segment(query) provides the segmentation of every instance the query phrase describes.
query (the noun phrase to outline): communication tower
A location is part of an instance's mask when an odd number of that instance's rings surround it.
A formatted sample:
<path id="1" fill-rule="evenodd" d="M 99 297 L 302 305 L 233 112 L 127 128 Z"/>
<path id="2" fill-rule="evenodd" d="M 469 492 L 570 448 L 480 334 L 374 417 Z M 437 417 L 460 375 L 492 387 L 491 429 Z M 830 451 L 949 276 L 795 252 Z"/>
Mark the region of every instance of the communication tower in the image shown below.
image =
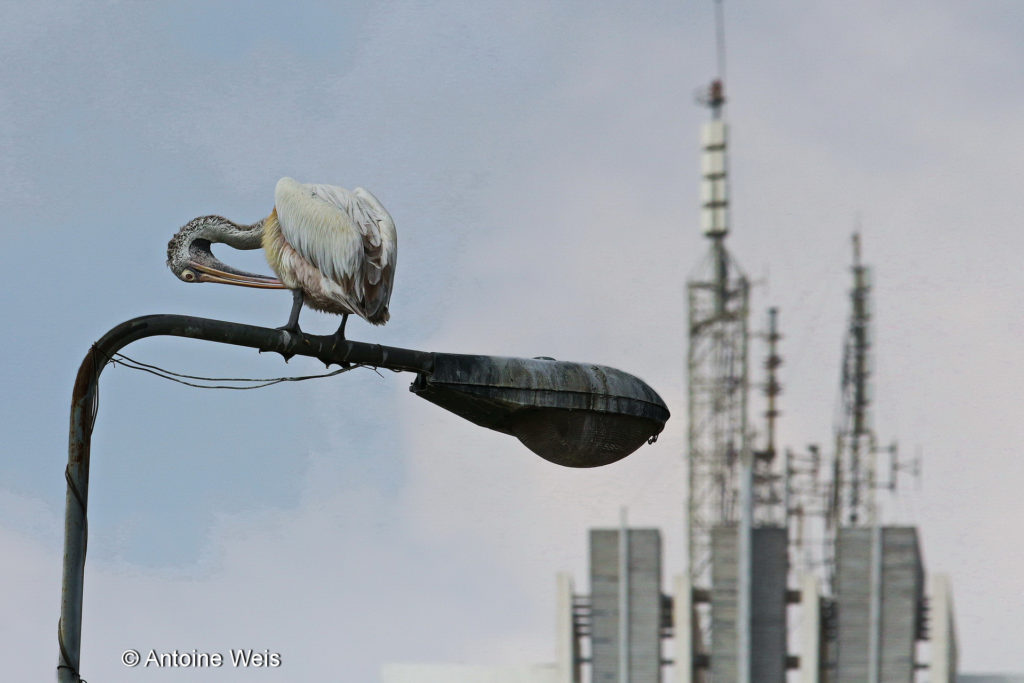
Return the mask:
<path id="1" fill-rule="evenodd" d="M 784 678 L 785 645 L 786 538 L 782 476 L 774 471 L 776 399 L 780 389 L 775 372 L 781 361 L 776 348 L 780 337 L 771 312 L 768 334 L 769 357 L 766 362 L 767 430 L 765 447 L 754 450 L 748 421 L 749 379 L 749 281 L 725 245 L 729 222 L 727 159 L 727 127 L 723 117 L 724 93 L 721 79 L 716 79 L 698 99 L 711 110 L 711 120 L 702 127 L 701 229 L 710 242 L 709 251 L 688 283 L 688 464 L 689 587 L 692 591 L 693 669 L 709 669 L 712 680 L 772 681 Z M 753 582 L 755 564 L 759 567 L 757 584 Z M 766 667 L 759 664 L 762 658 L 770 662 Z"/>
<path id="2" fill-rule="evenodd" d="M 786 526 L 786 512 L 788 505 L 785 469 L 776 472 L 776 422 L 781 413 L 778 407 L 778 398 L 782 391 L 782 386 L 778 379 L 777 373 L 783 362 L 777 345 L 782 338 L 778 324 L 778 307 L 768 309 L 768 328 L 761 336 L 767 341 L 767 355 L 764 360 L 765 380 L 762 386 L 765 399 L 765 435 L 763 448 L 754 451 L 753 503 L 756 521 L 763 525 Z"/>
<path id="3" fill-rule="evenodd" d="M 835 490 L 830 518 L 831 526 L 854 526 L 873 523 L 875 519 L 874 491 L 875 485 L 874 455 L 876 450 L 875 438 L 870 422 L 869 406 L 870 352 L 871 347 L 870 330 L 870 269 L 861 263 L 859 232 L 852 236 L 853 248 L 853 287 L 850 294 L 851 312 L 844 344 L 841 377 L 840 415 L 835 432 Z"/>
<path id="4" fill-rule="evenodd" d="M 726 248 L 729 212 L 726 155 L 727 128 L 722 116 L 724 97 L 722 81 L 714 80 L 701 100 L 711 109 L 712 119 L 702 127 L 701 227 L 710 244 L 710 249 L 687 286 L 689 343 L 687 356 L 689 429 L 688 434 L 689 487 L 688 506 L 689 536 L 688 549 L 691 586 L 710 586 L 711 532 L 713 527 L 725 523 L 737 523 L 739 514 L 738 481 L 740 458 L 747 448 L 748 346 L 749 282 Z"/>

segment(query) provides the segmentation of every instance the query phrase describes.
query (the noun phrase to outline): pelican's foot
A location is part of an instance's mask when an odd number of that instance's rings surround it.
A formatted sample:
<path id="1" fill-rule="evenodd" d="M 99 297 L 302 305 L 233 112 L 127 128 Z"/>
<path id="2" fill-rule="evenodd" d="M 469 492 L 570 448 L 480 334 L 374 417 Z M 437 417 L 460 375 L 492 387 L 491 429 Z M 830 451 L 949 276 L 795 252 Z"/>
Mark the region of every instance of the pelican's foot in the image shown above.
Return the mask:
<path id="1" fill-rule="evenodd" d="M 343 314 L 342 322 L 338 329 L 332 336 L 332 347 L 337 349 L 339 342 L 346 342 L 345 333 L 345 328 L 349 314 Z M 345 361 L 339 361 L 341 362 L 334 361 L 342 368 L 346 370 L 352 368 L 351 364 Z"/>
<path id="2" fill-rule="evenodd" d="M 290 336 L 293 335 L 297 337 L 302 337 L 302 332 L 297 322 L 288 321 L 290 322 L 288 324 L 274 328 L 274 329 L 287 332 Z M 290 353 L 279 351 L 286 363 L 296 354 Z"/>
<path id="3" fill-rule="evenodd" d="M 274 329 L 286 331 L 297 336 L 301 336 L 302 332 L 298 322 L 299 314 L 303 304 L 303 296 L 301 290 L 292 290 L 293 298 L 293 305 L 287 323 L 283 326 Z"/>

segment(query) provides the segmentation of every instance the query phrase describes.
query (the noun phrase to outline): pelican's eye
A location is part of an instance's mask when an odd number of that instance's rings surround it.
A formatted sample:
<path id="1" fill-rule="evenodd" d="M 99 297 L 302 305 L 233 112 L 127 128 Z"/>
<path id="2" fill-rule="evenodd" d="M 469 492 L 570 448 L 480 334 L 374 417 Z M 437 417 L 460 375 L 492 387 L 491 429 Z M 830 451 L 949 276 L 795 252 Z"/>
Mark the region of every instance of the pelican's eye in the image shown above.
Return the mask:
<path id="1" fill-rule="evenodd" d="M 196 282 L 196 274 L 190 270 L 186 269 L 181 272 L 181 277 L 184 281 L 189 282 Z"/>

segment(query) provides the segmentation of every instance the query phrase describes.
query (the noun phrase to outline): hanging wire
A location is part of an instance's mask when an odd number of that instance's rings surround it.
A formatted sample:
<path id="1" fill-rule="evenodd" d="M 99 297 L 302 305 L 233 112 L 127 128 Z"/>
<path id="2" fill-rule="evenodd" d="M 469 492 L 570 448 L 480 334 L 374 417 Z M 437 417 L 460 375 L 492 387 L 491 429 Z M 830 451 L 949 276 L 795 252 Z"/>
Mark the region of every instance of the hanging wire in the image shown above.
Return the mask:
<path id="1" fill-rule="evenodd" d="M 120 365 L 126 368 L 149 373 L 161 378 L 195 388 L 210 389 L 248 390 L 262 388 L 285 382 L 294 382 L 331 377 L 358 368 L 369 368 L 380 374 L 374 366 L 359 364 L 352 365 L 346 364 L 337 370 L 326 373 L 314 375 L 267 378 L 223 378 L 196 376 L 179 373 L 167 370 L 155 365 L 140 362 L 120 353 L 115 353 L 107 357 L 109 362 L 116 367 Z M 227 384 L 200 384 L 195 382 L 237 382 L 252 383 L 246 386 L 239 386 Z M 192 382 L 186 380 L 197 380 Z"/>
<path id="2" fill-rule="evenodd" d="M 371 365 L 345 363 L 340 369 L 331 372 L 315 375 L 268 378 L 216 378 L 188 375 L 167 370 L 155 365 L 144 363 L 117 352 L 109 355 L 93 344 L 93 349 L 101 352 L 112 365 L 145 372 L 170 381 L 201 389 L 231 389 L 236 390 L 257 389 L 284 382 L 292 382 L 331 377 L 358 368 L 369 368 L 379 375 L 378 369 Z M 69 465 L 65 470 L 65 477 L 69 492 L 82 509 L 83 519 L 83 561 L 87 551 L 88 537 L 88 519 L 86 513 L 86 502 L 72 476 Z M 64 641 L 62 620 L 58 620 L 58 643 L 61 659 L 57 667 L 58 671 L 62 669 L 70 671 L 73 678 L 81 683 L 87 683 L 71 663 L 71 659 Z M 237 382 L 252 383 L 246 386 L 199 384 L 185 380 L 194 380 L 204 382 Z M 94 395 L 89 422 L 90 426 L 96 415 L 96 395 Z M 94 367 L 94 373 L 98 374 L 99 370 Z"/>

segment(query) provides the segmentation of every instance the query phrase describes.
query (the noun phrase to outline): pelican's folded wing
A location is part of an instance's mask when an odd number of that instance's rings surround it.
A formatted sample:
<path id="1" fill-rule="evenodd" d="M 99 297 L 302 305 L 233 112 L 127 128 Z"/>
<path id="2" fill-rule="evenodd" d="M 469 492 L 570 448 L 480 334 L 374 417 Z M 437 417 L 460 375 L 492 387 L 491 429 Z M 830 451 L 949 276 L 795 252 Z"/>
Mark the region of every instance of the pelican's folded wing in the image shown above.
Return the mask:
<path id="1" fill-rule="evenodd" d="M 376 198 L 362 187 L 351 191 L 340 187 L 318 184 L 301 184 L 287 178 L 279 181 L 274 195 L 283 237 L 326 277 L 345 289 L 364 306 L 369 317 L 385 314 L 390 296 L 397 254 L 397 237 L 393 219 Z"/>

